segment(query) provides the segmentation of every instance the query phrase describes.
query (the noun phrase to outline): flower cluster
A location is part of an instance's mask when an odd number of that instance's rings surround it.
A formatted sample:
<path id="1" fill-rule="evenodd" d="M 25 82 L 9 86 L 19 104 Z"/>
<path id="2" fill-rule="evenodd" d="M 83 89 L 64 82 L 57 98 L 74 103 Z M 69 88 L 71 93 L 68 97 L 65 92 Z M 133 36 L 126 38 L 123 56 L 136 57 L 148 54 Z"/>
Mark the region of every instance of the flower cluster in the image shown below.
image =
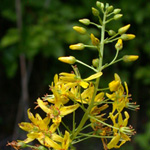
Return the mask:
<path id="1" fill-rule="evenodd" d="M 89 33 L 84 27 L 74 26 L 73 29 L 81 35 L 87 34 L 91 40 L 91 44 L 88 45 L 81 43 L 70 45 L 70 50 L 84 50 L 86 47 L 95 49 L 98 53 L 97 58 L 94 58 L 91 65 L 86 64 L 72 56 L 59 57 L 58 60 L 65 63 L 72 65 L 73 71 L 70 73 L 62 72 L 54 76 L 54 81 L 51 83 L 50 88 L 51 94 L 47 94 L 43 97 L 37 99 L 35 108 L 39 108 L 46 114 L 45 118 L 42 118 L 38 113 L 34 116 L 28 108 L 28 117 L 31 122 L 23 122 L 18 125 L 23 130 L 27 132 L 27 139 L 15 141 L 7 144 L 15 148 L 16 150 L 28 147 L 32 149 L 43 150 L 53 149 L 56 150 L 67 150 L 75 144 L 84 140 L 95 137 L 101 139 L 104 149 L 120 148 L 125 142 L 131 140 L 131 136 L 135 134 L 135 131 L 130 124 L 128 126 L 129 114 L 128 109 L 133 110 L 139 110 L 139 105 L 131 101 L 131 96 L 129 93 L 128 87 L 126 82 L 122 83 L 121 79 L 117 73 L 114 73 L 114 80 L 108 83 L 108 87 L 103 88 L 99 88 L 101 85 L 100 79 L 103 74 L 104 69 L 120 61 L 128 62 L 135 61 L 139 57 L 135 55 L 126 55 L 118 59 L 118 54 L 123 48 L 123 41 L 135 39 L 135 35 L 126 33 L 131 25 L 129 24 L 120 28 L 119 28 L 117 32 L 111 29 L 106 31 L 107 24 L 111 21 L 119 19 L 124 15 L 120 14 L 121 9 L 114 9 L 112 5 L 102 3 L 98 1 L 96 3 L 97 8 L 92 7 L 92 12 L 95 17 L 98 17 L 99 25 L 85 18 L 78 21 L 85 25 L 92 25 L 97 27 L 101 32 L 100 38 L 96 37 L 93 33 Z M 116 54 L 110 63 L 103 64 L 104 56 L 104 49 L 105 45 L 113 42 L 117 41 L 113 48 L 116 49 Z M 82 77 L 76 63 L 79 63 L 85 66 L 89 69 L 91 69 L 91 75 L 88 77 Z M 72 126 L 71 128 L 62 121 L 68 114 L 72 114 Z M 82 109 L 84 114 L 78 125 L 76 122 L 76 110 Z M 28 144 L 36 139 L 41 144 L 33 146 Z M 64 132 L 60 131 L 60 127 L 61 123 L 65 128 Z M 83 132 L 89 127 L 90 133 Z M 104 34 L 107 33 L 108 37 Z"/>

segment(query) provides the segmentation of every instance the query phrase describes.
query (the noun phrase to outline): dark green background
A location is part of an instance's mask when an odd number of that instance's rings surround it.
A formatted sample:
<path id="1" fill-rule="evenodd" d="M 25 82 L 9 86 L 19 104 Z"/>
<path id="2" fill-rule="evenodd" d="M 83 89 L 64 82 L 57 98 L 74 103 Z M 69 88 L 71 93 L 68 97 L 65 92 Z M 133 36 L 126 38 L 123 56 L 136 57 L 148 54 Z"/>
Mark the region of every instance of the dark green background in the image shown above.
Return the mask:
<path id="1" fill-rule="evenodd" d="M 26 67 L 25 73 L 27 73 L 28 83 L 28 89 L 29 99 L 27 107 L 31 107 L 33 112 L 34 103 L 38 97 L 42 97 L 45 93 L 49 92 L 48 87 L 53 79 L 54 74 L 66 71 L 70 72 L 72 68 L 69 65 L 58 62 L 57 57 L 65 55 L 74 55 L 79 59 L 91 65 L 92 59 L 97 57 L 97 52 L 87 49 L 83 51 L 75 52 L 68 49 L 69 45 L 79 42 L 88 42 L 89 39 L 85 36 L 80 36 L 71 28 L 75 25 L 79 25 L 78 19 L 85 18 L 89 18 L 94 21 L 97 21 L 97 18 L 93 17 L 91 13 L 91 7 L 95 5 L 96 0 L 50 0 L 21 0 L 21 11 L 16 11 L 15 0 L 1 0 L 0 7 L 0 131 L 0 149 L 10 149 L 5 147 L 7 142 L 12 140 L 19 101 L 21 98 L 22 88 L 21 84 L 22 78 L 20 74 L 21 70 L 20 68 L 21 56 L 23 56 Z M 139 55 L 139 60 L 133 63 L 128 64 L 120 63 L 115 65 L 111 68 L 104 71 L 105 77 L 101 84 L 105 87 L 113 78 L 114 72 L 117 72 L 121 77 L 123 81 L 126 80 L 129 86 L 130 93 L 132 93 L 133 101 L 137 101 L 137 103 L 141 105 L 139 112 L 131 112 L 130 122 L 137 131 L 137 133 L 130 144 L 121 149 L 136 150 L 138 145 L 138 150 L 148 150 L 150 146 L 150 97 L 150 27 L 150 2 L 146 0 L 119 0 L 117 1 L 107 0 L 101 2 L 112 4 L 115 8 L 121 8 L 124 16 L 118 21 L 109 24 L 108 29 L 113 29 L 116 31 L 121 27 L 129 23 L 132 24 L 128 32 L 136 35 L 135 40 L 124 42 L 124 48 L 120 53 L 120 57 L 126 54 L 135 54 Z M 87 141 L 78 146 L 78 150 L 85 149 L 92 150 L 100 149 L 100 140 Z M 106 47 L 104 56 L 105 56 L 104 62 L 110 61 L 115 53 L 114 43 Z M 83 77 L 90 75 L 90 71 L 79 65 Z M 21 16 L 22 28 L 20 34 L 17 24 L 17 15 Z M 90 26 L 89 28 L 89 32 L 93 32 L 99 37 L 99 32 Z M 23 115 L 20 121 L 24 121 L 25 115 Z"/>

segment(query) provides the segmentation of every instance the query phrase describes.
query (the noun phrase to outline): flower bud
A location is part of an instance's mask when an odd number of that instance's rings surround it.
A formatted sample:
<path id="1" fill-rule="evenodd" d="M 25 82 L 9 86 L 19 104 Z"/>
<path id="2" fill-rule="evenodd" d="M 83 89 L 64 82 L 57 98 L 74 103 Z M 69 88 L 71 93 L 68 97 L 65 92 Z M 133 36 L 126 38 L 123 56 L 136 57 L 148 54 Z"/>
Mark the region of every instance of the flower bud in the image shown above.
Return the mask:
<path id="1" fill-rule="evenodd" d="M 80 19 L 79 22 L 83 23 L 85 25 L 89 25 L 90 24 L 90 20 L 88 19 Z"/>
<path id="2" fill-rule="evenodd" d="M 71 45 L 68 47 L 72 50 L 83 50 L 85 47 L 83 43 L 79 43 L 77 44 Z"/>
<path id="3" fill-rule="evenodd" d="M 92 12 L 94 16 L 99 16 L 99 12 L 96 8 L 92 7 Z"/>
<path id="4" fill-rule="evenodd" d="M 123 34 L 119 37 L 123 40 L 126 41 L 127 40 L 131 40 L 135 38 L 135 35 L 133 34 Z"/>
<path id="5" fill-rule="evenodd" d="M 114 9 L 113 13 L 116 14 L 120 13 L 121 9 L 116 8 L 118 9 Z"/>
<path id="6" fill-rule="evenodd" d="M 58 60 L 65 63 L 71 64 L 71 65 L 75 63 L 76 62 L 76 58 L 72 56 L 67 56 L 69 57 L 59 57 Z"/>
<path id="7" fill-rule="evenodd" d="M 109 36 L 112 36 L 116 34 L 117 33 L 113 30 L 109 30 L 108 33 Z"/>
<path id="8" fill-rule="evenodd" d="M 124 33 L 130 28 L 130 24 L 129 24 L 125 26 L 120 28 L 118 31 L 119 34 L 123 34 Z"/>
<path id="9" fill-rule="evenodd" d="M 95 35 L 91 33 L 90 37 L 91 37 L 92 44 L 95 46 L 98 46 L 100 42 L 99 39 L 94 36 Z"/>
<path id="10" fill-rule="evenodd" d="M 116 20 L 120 19 L 123 15 L 121 14 L 117 14 L 114 16 L 114 20 Z"/>
<path id="11" fill-rule="evenodd" d="M 123 61 L 126 62 L 130 62 L 135 61 L 140 57 L 137 55 L 127 55 L 123 56 Z"/>
<path id="12" fill-rule="evenodd" d="M 107 8 L 107 13 L 109 13 L 113 11 L 113 6 L 112 5 Z"/>
<path id="13" fill-rule="evenodd" d="M 27 144 L 23 142 L 19 142 L 18 141 L 17 146 L 19 146 L 19 148 L 26 148 L 27 146 Z"/>
<path id="14" fill-rule="evenodd" d="M 119 39 L 116 44 L 115 46 L 116 50 L 121 50 L 123 48 L 123 44 L 122 39 Z"/>
<path id="15" fill-rule="evenodd" d="M 86 33 L 86 29 L 82 27 L 76 26 L 74 26 L 73 29 L 79 33 L 81 34 L 85 34 Z"/>
<path id="16" fill-rule="evenodd" d="M 92 60 L 92 64 L 94 67 L 98 67 L 99 63 L 99 59 L 97 58 Z"/>
<path id="17" fill-rule="evenodd" d="M 102 12 L 104 9 L 104 4 L 101 2 L 97 1 L 96 4 L 97 7 L 101 9 Z"/>

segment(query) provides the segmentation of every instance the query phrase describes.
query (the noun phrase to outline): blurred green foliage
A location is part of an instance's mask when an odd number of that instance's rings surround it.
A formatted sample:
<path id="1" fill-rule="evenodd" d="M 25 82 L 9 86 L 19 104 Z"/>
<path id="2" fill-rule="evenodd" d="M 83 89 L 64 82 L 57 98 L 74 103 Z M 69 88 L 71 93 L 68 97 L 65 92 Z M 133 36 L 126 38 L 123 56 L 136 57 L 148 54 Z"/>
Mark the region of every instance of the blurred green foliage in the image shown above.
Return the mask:
<path id="1" fill-rule="evenodd" d="M 15 1 L 3 0 L 0 6 L 1 13 L 0 18 L 1 22 L 0 39 L 0 62 L 4 69 L 7 77 L 15 79 L 19 77 L 17 73 L 19 70 L 19 54 L 24 53 L 27 61 L 34 61 L 32 73 L 34 78 L 39 73 L 44 73 L 47 78 L 49 79 L 49 72 L 48 68 L 52 71 L 57 73 L 63 70 L 66 71 L 68 66 L 63 64 L 61 68 L 58 61 L 58 67 L 53 66 L 57 61 L 57 57 L 65 55 L 74 55 L 74 53 L 69 50 L 68 45 L 83 41 L 85 43 L 90 42 L 88 38 L 84 36 L 79 36 L 71 29 L 75 25 L 79 25 L 78 19 L 85 18 L 96 19 L 91 14 L 91 6 L 95 6 L 96 0 L 82 0 L 78 1 L 74 0 L 35 0 L 21 0 L 22 14 L 22 19 L 23 25 L 21 34 L 20 35 L 16 25 L 17 17 L 15 6 Z M 149 96 L 150 94 L 148 86 L 150 85 L 150 41 L 149 37 L 150 33 L 150 2 L 146 0 L 121 0 L 119 1 L 105 0 L 101 2 L 113 4 L 117 8 L 121 8 L 124 15 L 120 22 L 115 22 L 108 24 L 116 31 L 122 26 L 130 23 L 131 25 L 129 32 L 136 35 L 136 39 L 127 43 L 124 41 L 124 50 L 122 50 L 121 55 L 128 54 L 136 54 L 140 56 L 139 61 L 134 64 L 126 64 L 122 63 L 115 65 L 113 69 L 120 74 L 123 78 L 129 82 L 131 91 L 135 91 L 138 103 L 142 105 L 144 100 L 146 108 L 142 108 L 141 115 L 137 116 L 140 118 L 150 106 Z M 140 145 L 142 149 L 148 149 L 149 144 L 146 144 L 149 138 L 148 131 L 146 133 L 139 135 L 136 140 Z M 86 55 L 86 50 L 77 54 L 78 58 L 90 63 L 93 55 L 96 58 L 97 53 L 91 50 L 90 55 Z M 106 47 L 105 53 L 107 60 L 111 60 L 115 51 L 114 47 L 111 44 L 110 47 Z M 112 71 L 108 69 L 106 72 L 105 80 L 101 83 L 106 85 L 113 77 Z M 89 33 L 94 32 L 98 37 L 100 33 L 90 26 Z M 38 87 L 42 84 L 32 80 L 30 85 L 36 83 Z M 38 66 L 40 63 L 43 65 L 43 70 L 39 70 Z M 82 72 L 87 74 L 90 72 L 85 72 L 84 67 L 80 66 L 82 68 Z M 148 123 L 145 129 L 149 130 L 150 128 Z M 46 84 L 50 84 L 50 80 L 47 80 Z M 141 121 L 137 126 L 141 126 L 142 120 Z M 147 120 L 147 114 L 143 119 Z M 51 67 L 44 67 L 45 66 L 50 65 Z M 145 141 L 145 144 L 141 143 Z"/>

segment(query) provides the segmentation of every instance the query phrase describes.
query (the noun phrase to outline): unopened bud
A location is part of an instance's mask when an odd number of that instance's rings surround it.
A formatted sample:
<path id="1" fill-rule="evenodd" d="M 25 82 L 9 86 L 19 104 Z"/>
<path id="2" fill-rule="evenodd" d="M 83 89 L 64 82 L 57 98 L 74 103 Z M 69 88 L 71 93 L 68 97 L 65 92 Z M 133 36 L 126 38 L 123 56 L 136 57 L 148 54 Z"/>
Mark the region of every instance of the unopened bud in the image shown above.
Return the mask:
<path id="1" fill-rule="evenodd" d="M 130 28 L 130 24 L 129 24 L 125 26 L 120 28 L 118 31 L 119 34 L 123 34 L 124 33 Z"/>
<path id="2" fill-rule="evenodd" d="M 123 40 L 126 41 L 127 40 L 131 40 L 135 38 L 135 35 L 133 34 L 123 34 L 119 37 Z"/>
<path id="3" fill-rule="evenodd" d="M 92 12 L 94 16 L 99 16 L 99 12 L 96 8 L 92 7 Z"/>
<path id="4" fill-rule="evenodd" d="M 83 23 L 85 25 L 89 25 L 90 24 L 90 20 L 88 19 L 80 19 L 79 22 Z"/>
<path id="5" fill-rule="evenodd" d="M 91 33 L 90 37 L 91 37 L 92 44 L 95 46 L 98 46 L 100 42 L 99 39 L 94 36 L 95 35 Z"/>
<path id="6" fill-rule="evenodd" d="M 69 57 L 65 56 L 67 57 L 59 57 L 58 60 L 65 63 L 71 64 L 71 65 L 75 63 L 76 62 L 76 58 L 72 56 L 67 56 Z"/>
<path id="7" fill-rule="evenodd" d="M 76 26 L 74 26 L 73 29 L 79 33 L 81 34 L 85 34 L 86 33 L 86 29 L 82 27 Z"/>
<path id="8" fill-rule="evenodd" d="M 118 9 L 114 9 L 113 13 L 116 14 L 120 13 L 121 9 L 117 8 Z"/>
<path id="9" fill-rule="evenodd" d="M 124 56 L 123 57 L 123 61 L 126 62 L 136 61 L 139 57 L 138 55 L 126 55 Z"/>
<path id="10" fill-rule="evenodd" d="M 96 4 L 97 7 L 101 9 L 102 12 L 104 9 L 104 4 L 101 2 L 97 1 Z"/>
<path id="11" fill-rule="evenodd" d="M 19 146 L 19 148 L 26 148 L 27 146 L 27 144 L 23 142 L 19 142 L 18 141 L 17 146 Z"/>
<path id="12" fill-rule="evenodd" d="M 72 50 L 83 50 L 85 47 L 83 43 L 79 43 L 77 44 L 71 45 L 68 47 Z"/>
<path id="13" fill-rule="evenodd" d="M 107 8 L 107 13 L 109 13 L 113 11 L 113 6 L 112 5 Z"/>
<path id="14" fill-rule="evenodd" d="M 116 34 L 117 33 L 113 30 L 109 30 L 108 33 L 109 36 L 112 36 Z"/>
<path id="15" fill-rule="evenodd" d="M 99 59 L 97 58 L 92 60 L 92 64 L 94 67 L 98 67 L 99 63 Z"/>
<path id="16" fill-rule="evenodd" d="M 114 20 L 116 20 L 120 19 L 123 15 L 121 14 L 117 14 L 114 16 Z"/>
<path id="17" fill-rule="evenodd" d="M 123 48 L 123 44 L 122 39 L 119 39 L 116 44 L 115 46 L 116 50 L 121 50 Z"/>

